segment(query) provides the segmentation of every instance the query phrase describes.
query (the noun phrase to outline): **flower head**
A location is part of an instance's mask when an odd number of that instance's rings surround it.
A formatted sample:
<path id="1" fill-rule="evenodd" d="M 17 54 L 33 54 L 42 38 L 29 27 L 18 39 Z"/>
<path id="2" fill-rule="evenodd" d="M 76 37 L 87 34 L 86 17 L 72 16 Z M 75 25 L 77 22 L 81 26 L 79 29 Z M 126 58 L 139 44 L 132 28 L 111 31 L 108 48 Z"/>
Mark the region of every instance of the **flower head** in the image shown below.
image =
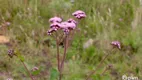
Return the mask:
<path id="1" fill-rule="evenodd" d="M 111 46 L 112 44 L 113 46 L 119 48 L 117 49 L 121 49 L 121 45 L 119 41 L 115 41 L 111 42 Z"/>
<path id="2" fill-rule="evenodd" d="M 69 32 L 69 28 L 68 30 L 69 23 L 67 22 L 62 22 L 61 25 L 61 29 L 65 32 L 63 33 L 68 34 Z"/>
<path id="3" fill-rule="evenodd" d="M 81 19 L 86 17 L 86 16 L 85 12 L 84 12 L 80 10 L 77 11 L 75 11 L 75 12 L 71 14 L 74 16 L 78 19 Z"/>
<path id="4" fill-rule="evenodd" d="M 69 20 L 61 23 L 61 29 L 65 32 L 63 33 L 68 34 L 70 30 L 72 30 L 76 28 L 77 24 L 77 22 L 75 20 L 71 19 L 69 19 Z"/>
<path id="5" fill-rule="evenodd" d="M 69 28 L 67 29 L 71 30 L 75 29 L 76 25 L 74 22 L 70 22 L 69 21 L 65 22 L 63 22 L 62 21 L 61 26 L 62 29 Z"/>
<path id="6" fill-rule="evenodd" d="M 65 28 L 63 29 L 64 33 L 65 34 L 67 34 L 65 35 L 69 34 L 69 31 L 71 31 L 67 28 Z"/>
<path id="7" fill-rule="evenodd" d="M 72 30 L 76 28 L 76 24 L 74 23 L 68 23 L 67 27 L 68 27 L 69 30 Z"/>
<path id="8" fill-rule="evenodd" d="M 80 10 L 78 10 L 73 13 L 71 14 L 74 16 L 78 15 L 79 14 L 84 14 L 86 13 Z"/>
<path id="9" fill-rule="evenodd" d="M 54 18 L 50 18 L 49 21 L 51 23 L 58 22 L 59 23 L 63 20 L 59 17 L 52 17 Z"/>
<path id="10" fill-rule="evenodd" d="M 13 49 L 9 49 L 8 52 L 9 57 L 12 58 L 14 54 L 14 50 Z"/>
<path id="11" fill-rule="evenodd" d="M 32 71 L 36 71 L 40 69 L 38 67 L 34 67 L 33 66 Z"/>
<path id="12" fill-rule="evenodd" d="M 48 35 L 50 35 L 54 32 L 58 30 L 57 28 L 53 27 L 54 28 L 50 28 L 47 32 Z"/>
<path id="13" fill-rule="evenodd" d="M 69 23 L 75 23 L 77 26 L 77 23 L 74 19 L 70 18 L 70 19 L 66 21 Z"/>
<path id="14" fill-rule="evenodd" d="M 56 22 L 52 23 L 51 22 L 50 28 L 47 32 L 47 34 L 51 35 L 51 34 L 61 28 L 61 24 Z"/>
<path id="15" fill-rule="evenodd" d="M 51 24 L 50 27 L 50 28 L 54 28 L 53 27 L 58 29 L 59 27 L 60 29 L 61 25 L 62 24 L 55 22 Z"/>

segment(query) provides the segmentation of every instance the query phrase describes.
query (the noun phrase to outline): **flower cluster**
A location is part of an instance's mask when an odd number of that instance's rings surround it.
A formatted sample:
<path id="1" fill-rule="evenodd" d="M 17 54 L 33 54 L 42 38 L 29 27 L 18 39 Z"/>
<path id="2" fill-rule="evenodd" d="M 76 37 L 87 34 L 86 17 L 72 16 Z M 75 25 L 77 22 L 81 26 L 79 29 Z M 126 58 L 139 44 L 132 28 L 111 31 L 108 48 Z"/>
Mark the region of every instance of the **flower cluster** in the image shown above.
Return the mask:
<path id="1" fill-rule="evenodd" d="M 113 47 L 118 47 L 116 48 L 121 49 L 121 45 L 119 41 L 115 41 L 111 42 L 111 45 L 113 45 Z"/>
<path id="2" fill-rule="evenodd" d="M 14 50 L 13 49 L 9 49 L 8 51 L 8 55 L 11 59 L 14 55 Z"/>
<path id="3" fill-rule="evenodd" d="M 86 17 L 86 16 L 85 12 L 84 12 L 80 10 L 77 11 L 72 14 L 72 15 L 76 17 L 77 19 L 81 19 Z"/>
<path id="4" fill-rule="evenodd" d="M 67 35 L 70 31 L 75 29 L 77 25 L 77 21 L 76 21 L 73 19 L 72 18 L 66 21 L 63 21 L 62 23 L 62 18 L 58 17 L 52 17 L 54 18 L 50 18 L 49 21 L 51 24 L 50 23 L 50 28 L 47 32 L 50 36 L 52 33 L 57 31 L 58 30 L 63 30 L 64 34 L 66 34 Z M 78 19 L 81 19 L 86 17 L 86 16 L 85 12 L 84 12 L 80 10 L 79 10 L 75 12 L 74 11 L 73 16 L 74 16 Z"/>

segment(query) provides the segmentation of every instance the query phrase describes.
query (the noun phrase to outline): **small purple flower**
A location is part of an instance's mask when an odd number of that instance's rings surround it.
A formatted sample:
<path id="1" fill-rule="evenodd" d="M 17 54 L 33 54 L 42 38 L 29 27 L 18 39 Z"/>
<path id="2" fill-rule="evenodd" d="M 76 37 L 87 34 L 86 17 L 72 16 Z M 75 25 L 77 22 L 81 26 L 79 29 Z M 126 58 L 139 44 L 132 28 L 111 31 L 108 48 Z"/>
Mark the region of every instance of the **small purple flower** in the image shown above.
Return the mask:
<path id="1" fill-rule="evenodd" d="M 55 22 L 51 24 L 50 27 L 50 28 L 54 28 L 53 27 L 58 29 L 59 27 L 60 29 L 61 25 L 62 24 Z"/>
<path id="2" fill-rule="evenodd" d="M 34 67 L 33 69 L 32 67 L 32 71 L 36 71 L 40 69 L 38 67 Z"/>
<path id="3" fill-rule="evenodd" d="M 81 19 L 86 17 L 86 16 L 85 12 L 84 12 L 80 10 L 77 11 L 71 14 L 74 16 L 78 19 Z"/>
<path id="4" fill-rule="evenodd" d="M 59 17 L 52 17 L 54 18 L 50 18 L 49 21 L 51 23 L 58 22 L 59 23 L 63 20 Z"/>
<path id="5" fill-rule="evenodd" d="M 75 23 L 77 26 L 77 23 L 74 19 L 70 18 L 70 19 L 66 21 L 69 23 Z"/>
<path id="6" fill-rule="evenodd" d="M 64 28 L 64 30 L 63 28 L 64 34 L 68 35 L 70 30 L 68 28 Z"/>
<path id="7" fill-rule="evenodd" d="M 14 54 L 14 50 L 13 49 L 9 49 L 8 52 L 9 57 L 12 58 Z"/>
<path id="8" fill-rule="evenodd" d="M 53 27 L 54 28 L 50 28 L 47 32 L 48 35 L 50 35 L 54 32 L 58 30 L 57 28 Z"/>
<path id="9" fill-rule="evenodd" d="M 73 13 L 71 14 L 74 16 L 78 15 L 79 14 L 84 14 L 86 13 L 80 10 L 78 10 Z"/>
<path id="10" fill-rule="evenodd" d="M 61 25 L 62 30 L 63 29 L 67 29 L 66 28 L 70 30 L 71 30 L 75 29 L 76 25 L 76 24 L 72 22 L 68 23 L 70 22 L 62 22 Z"/>
<path id="11" fill-rule="evenodd" d="M 61 24 L 61 28 L 64 32 L 66 34 L 70 33 L 69 32 L 68 26 L 68 22 L 62 22 Z"/>
<path id="12" fill-rule="evenodd" d="M 63 33 L 68 34 L 70 30 L 71 30 L 75 29 L 76 25 L 75 23 L 71 22 L 72 23 L 66 22 L 62 22 L 61 25 L 61 29 L 65 32 Z"/>
<path id="13" fill-rule="evenodd" d="M 111 42 L 111 46 L 112 44 L 113 46 L 119 48 L 117 49 L 121 49 L 121 45 L 119 41 L 115 41 Z"/>
<path id="14" fill-rule="evenodd" d="M 74 23 L 68 23 L 68 26 L 67 26 L 69 30 L 72 30 L 76 28 L 76 24 Z"/>
<path id="15" fill-rule="evenodd" d="M 61 24 L 56 22 L 55 22 L 50 25 L 50 29 L 48 30 L 47 34 L 50 35 L 54 32 L 61 28 Z"/>

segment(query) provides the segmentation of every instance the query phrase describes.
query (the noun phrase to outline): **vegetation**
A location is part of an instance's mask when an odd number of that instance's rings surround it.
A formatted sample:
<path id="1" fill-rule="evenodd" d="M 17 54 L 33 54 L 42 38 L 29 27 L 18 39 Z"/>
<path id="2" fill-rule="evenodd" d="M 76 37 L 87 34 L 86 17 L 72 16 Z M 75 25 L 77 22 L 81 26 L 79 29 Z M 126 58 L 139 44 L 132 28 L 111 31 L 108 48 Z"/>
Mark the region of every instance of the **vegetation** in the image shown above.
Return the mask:
<path id="1" fill-rule="evenodd" d="M 77 10 L 81 10 L 85 12 L 87 16 L 86 18 L 80 21 L 77 27 L 75 35 L 72 39 L 69 47 L 67 53 L 64 65 L 64 69 L 63 73 L 62 80 L 86 80 L 87 76 L 94 70 L 95 70 L 97 66 L 106 54 L 111 53 L 105 60 L 96 72 L 90 78 L 90 80 L 121 80 L 123 75 L 139 77 L 137 78 L 142 79 L 142 30 L 141 23 L 142 11 L 141 0 L 0 0 L 0 36 L 4 36 L 9 38 L 11 40 L 7 40 L 5 44 L 0 42 L 0 80 L 5 80 L 11 78 L 14 80 L 30 80 L 29 74 L 22 64 L 21 62 L 25 62 L 24 63 L 35 80 L 57 80 L 59 74 L 57 65 L 56 54 L 56 42 L 54 38 L 48 35 L 47 36 L 47 31 L 50 27 L 48 20 L 52 17 L 59 16 L 65 20 L 69 19 L 72 15 L 70 14 Z M 109 44 L 113 41 L 119 41 L 121 44 L 121 49 L 113 48 L 111 44 Z M 8 49 L 14 49 L 18 58 L 14 55 L 11 59 L 8 55 Z M 63 51 L 64 47 L 61 43 L 59 47 L 60 49 L 60 55 L 63 56 Z M 36 68 L 38 70 L 32 70 Z M 87 45 L 87 47 L 83 47 Z"/>

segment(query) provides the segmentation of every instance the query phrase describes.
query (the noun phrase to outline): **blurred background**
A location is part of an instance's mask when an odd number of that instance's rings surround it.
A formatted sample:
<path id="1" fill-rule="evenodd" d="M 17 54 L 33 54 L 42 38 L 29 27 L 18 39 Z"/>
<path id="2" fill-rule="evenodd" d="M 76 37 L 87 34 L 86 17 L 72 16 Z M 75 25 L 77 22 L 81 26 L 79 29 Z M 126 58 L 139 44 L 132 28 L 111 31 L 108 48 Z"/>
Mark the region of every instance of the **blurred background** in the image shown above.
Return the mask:
<path id="1" fill-rule="evenodd" d="M 67 55 L 65 63 L 64 75 L 63 80 L 85 80 L 87 74 L 97 66 L 105 54 L 112 53 L 106 60 L 102 66 L 98 71 L 97 69 L 96 75 L 92 75 L 92 80 L 121 80 L 122 75 L 133 76 L 139 77 L 139 80 L 142 80 L 142 18 L 142 0 L 0 0 L 0 80 L 5 80 L 11 78 L 14 80 L 30 80 L 25 69 L 18 58 L 15 57 L 11 58 L 7 55 L 7 50 L 14 47 L 20 51 L 25 60 L 25 64 L 26 64 L 28 68 L 36 79 L 37 80 L 57 80 L 56 77 L 57 73 L 56 72 L 57 67 L 56 66 L 57 63 L 56 58 L 56 43 L 54 38 L 46 34 L 46 33 L 49 28 L 49 23 L 48 21 L 50 17 L 59 16 L 66 20 L 74 16 L 70 15 L 77 10 L 81 10 L 85 12 L 87 16 L 85 19 L 81 20 L 78 26 L 78 30 L 75 35 L 67 52 Z M 122 50 L 115 49 L 115 51 L 111 52 L 112 47 L 111 47 L 110 43 L 115 40 L 120 41 L 122 46 Z M 108 65 L 111 65 L 111 68 L 106 71 L 103 75 L 99 75 L 103 72 Z M 35 72 L 31 72 L 34 67 L 38 67 L 40 69 Z M 51 79 L 51 73 L 54 74 L 55 78 Z M 63 50 L 63 46 L 60 46 L 60 49 Z M 4 45 L 8 42 L 11 44 Z M 63 53 L 61 50 L 61 56 Z"/>

